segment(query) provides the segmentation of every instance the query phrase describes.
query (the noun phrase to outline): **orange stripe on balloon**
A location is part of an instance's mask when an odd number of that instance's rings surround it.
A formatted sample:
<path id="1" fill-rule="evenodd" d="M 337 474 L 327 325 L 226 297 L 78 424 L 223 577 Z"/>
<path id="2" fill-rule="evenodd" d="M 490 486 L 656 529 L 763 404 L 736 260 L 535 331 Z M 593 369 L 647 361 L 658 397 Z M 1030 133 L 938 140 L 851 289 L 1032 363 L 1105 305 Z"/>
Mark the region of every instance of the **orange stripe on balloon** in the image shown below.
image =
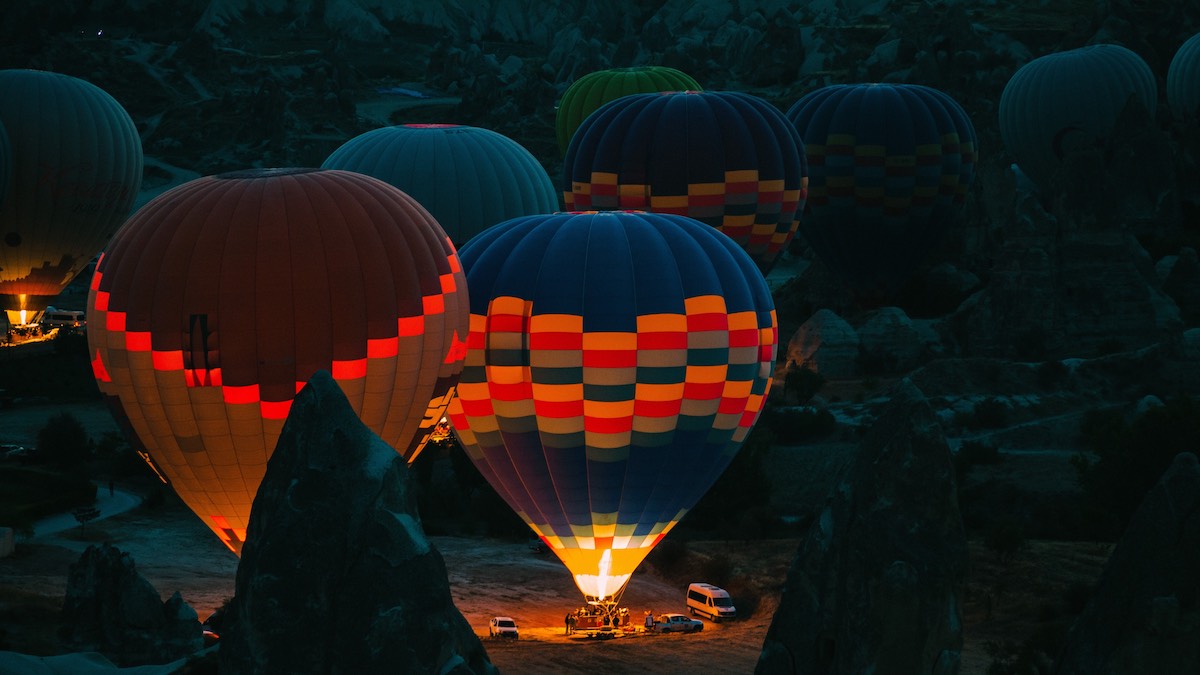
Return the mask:
<path id="1" fill-rule="evenodd" d="M 222 389 L 224 402 L 232 404 L 240 404 L 255 403 L 260 401 L 259 385 L 255 384 L 241 386 L 223 386 Z"/>
<path id="2" fill-rule="evenodd" d="M 362 378 L 366 376 L 367 368 L 367 358 L 347 360 L 334 360 L 332 363 L 332 375 L 335 380 L 345 380 Z"/>
<path id="3" fill-rule="evenodd" d="M 285 401 L 260 401 L 260 408 L 261 414 L 264 419 L 286 419 L 288 415 L 292 401 L 288 400 Z"/>
<path id="4" fill-rule="evenodd" d="M 173 351 L 152 351 L 152 365 L 155 370 L 163 371 L 180 370 L 184 368 L 183 351 L 175 350 Z"/>
<path id="5" fill-rule="evenodd" d="M 222 516 L 218 515 L 210 515 L 210 517 L 214 523 L 219 528 L 223 530 L 232 530 L 226 518 Z"/>
<path id="6" fill-rule="evenodd" d="M 384 358 L 395 357 L 398 353 L 398 337 L 391 337 L 387 338 L 368 339 L 367 346 L 367 358 Z"/>
<path id="7" fill-rule="evenodd" d="M 127 351 L 143 352 L 151 350 L 151 334 L 147 331 L 130 331 L 125 334 L 125 347 Z"/>

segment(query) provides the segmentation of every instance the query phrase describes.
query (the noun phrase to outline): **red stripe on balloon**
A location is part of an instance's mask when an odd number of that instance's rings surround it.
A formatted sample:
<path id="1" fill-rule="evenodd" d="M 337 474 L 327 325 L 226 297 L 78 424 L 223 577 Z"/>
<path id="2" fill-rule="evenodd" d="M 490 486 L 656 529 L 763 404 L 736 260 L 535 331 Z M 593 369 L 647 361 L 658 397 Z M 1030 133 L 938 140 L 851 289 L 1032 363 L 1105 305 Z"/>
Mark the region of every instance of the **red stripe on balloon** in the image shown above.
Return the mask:
<path id="1" fill-rule="evenodd" d="M 151 336 L 150 332 L 138 331 L 130 331 L 125 334 L 125 349 L 132 352 L 135 351 L 142 352 L 151 350 Z"/>
<path id="2" fill-rule="evenodd" d="M 582 350 L 583 344 L 582 334 L 577 332 L 544 331 L 546 332 L 534 332 L 529 335 L 530 350 Z"/>
<path id="3" fill-rule="evenodd" d="M 398 353 L 398 337 L 391 337 L 387 338 L 368 339 L 367 350 L 367 358 L 387 358 L 396 356 Z"/>
<path id="4" fill-rule="evenodd" d="M 628 368 L 637 366 L 637 350 L 588 350 L 583 352 L 583 366 L 599 368 Z"/>
<path id="5" fill-rule="evenodd" d="M 176 350 L 171 351 L 152 351 L 152 365 L 155 370 L 163 371 L 182 370 L 184 367 L 183 351 Z"/>
<path id="6" fill-rule="evenodd" d="M 264 419 L 286 419 L 288 415 L 292 401 L 289 400 L 285 401 L 260 401 L 260 408 L 261 414 Z"/>
<path id="7" fill-rule="evenodd" d="M 344 360 L 334 360 L 332 363 L 332 375 L 335 380 L 344 380 L 357 379 L 365 377 L 367 372 L 367 358 L 362 359 Z"/>
<path id="8" fill-rule="evenodd" d="M 238 404 L 255 403 L 260 401 L 259 385 L 255 384 L 241 386 L 223 386 L 222 389 L 224 402 L 232 404 Z"/>
<path id="9" fill-rule="evenodd" d="M 559 419 L 577 417 L 583 414 L 584 401 L 580 400 L 559 402 L 534 400 L 535 414 L 541 416 Z"/>

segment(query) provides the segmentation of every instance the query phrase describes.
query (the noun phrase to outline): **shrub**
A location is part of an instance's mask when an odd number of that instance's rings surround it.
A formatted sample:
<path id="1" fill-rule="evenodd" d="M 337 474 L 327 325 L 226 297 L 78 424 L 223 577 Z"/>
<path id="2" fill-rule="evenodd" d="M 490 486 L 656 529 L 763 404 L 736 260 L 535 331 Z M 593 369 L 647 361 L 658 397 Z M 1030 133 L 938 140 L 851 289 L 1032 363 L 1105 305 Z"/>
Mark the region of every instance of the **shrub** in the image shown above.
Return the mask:
<path id="1" fill-rule="evenodd" d="M 835 431 L 837 427 L 836 419 L 828 410 L 809 407 L 797 408 L 769 408 L 764 416 L 764 421 L 779 443 L 792 444 L 815 440 L 827 436 Z"/>
<path id="2" fill-rule="evenodd" d="M 35 455 L 40 461 L 44 461 L 68 468 L 79 468 L 88 460 L 90 439 L 82 423 L 73 415 L 67 412 L 62 412 L 49 418 L 46 424 L 38 433 Z"/>

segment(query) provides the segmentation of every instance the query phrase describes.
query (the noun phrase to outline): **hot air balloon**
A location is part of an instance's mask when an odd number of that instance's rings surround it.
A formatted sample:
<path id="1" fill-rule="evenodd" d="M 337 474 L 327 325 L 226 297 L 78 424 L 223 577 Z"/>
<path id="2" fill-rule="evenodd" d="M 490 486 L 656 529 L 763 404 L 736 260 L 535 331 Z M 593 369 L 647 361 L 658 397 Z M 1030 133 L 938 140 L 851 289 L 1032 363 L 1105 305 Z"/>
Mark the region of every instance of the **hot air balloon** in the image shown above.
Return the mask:
<path id="1" fill-rule="evenodd" d="M 468 312 L 463 272 L 448 237 L 424 208 L 401 191 L 377 179 L 351 172 L 308 169 L 257 169 L 195 179 L 153 198 L 121 227 L 97 264 L 88 297 L 88 342 L 99 387 L 144 447 L 144 456 L 196 514 L 236 553 L 241 549 L 251 505 L 295 394 L 317 370 L 330 371 L 365 424 L 411 461 L 442 416 L 464 359 Z"/>
<path id="2" fill-rule="evenodd" d="M 31 323 L 99 252 L 131 211 L 141 183 L 143 158 L 139 134 L 130 116 L 108 93 L 83 80 L 62 74 L 32 70 L 0 70 L 0 123 L 7 132 L 12 164 L 7 194 L 0 204 L 0 308 L 7 310 L 10 323 Z"/>
<path id="3" fill-rule="evenodd" d="M 625 95 L 673 91 L 699 91 L 703 88 L 690 76 L 676 69 L 663 66 L 639 66 L 604 70 L 588 73 L 571 84 L 561 96 L 556 115 L 556 136 L 560 151 L 565 153 L 575 132 L 585 118 L 604 104 Z"/>
<path id="4" fill-rule="evenodd" d="M 857 291 L 887 294 L 896 291 L 959 214 L 975 172 L 976 132 L 966 113 L 951 97 L 933 88 L 910 84 L 852 84 L 825 86 L 804 95 L 786 113 L 805 142 L 810 174 L 809 195 L 798 231 L 819 257 Z"/>
<path id="5" fill-rule="evenodd" d="M 0 208 L 3 207 L 4 199 L 8 192 L 11 169 L 11 147 L 5 130 L 2 123 L 0 126 Z"/>
<path id="6" fill-rule="evenodd" d="M 796 231 L 798 210 L 803 208 L 808 183 L 803 144 L 792 125 L 776 108 L 758 97 L 738 92 L 673 92 L 629 95 L 610 102 L 585 119 L 573 137 L 564 161 L 566 210 L 599 210 L 630 209 L 690 216 L 719 229 L 745 249 L 763 272 L 768 271 Z"/>
<path id="7" fill-rule="evenodd" d="M 471 313 L 468 358 L 448 415 L 461 444 L 484 477 L 569 569 L 582 593 L 593 602 L 617 596 L 643 558 L 670 531 L 722 473 L 757 420 L 771 382 L 778 330 L 771 294 L 753 262 L 733 241 L 694 219 L 666 214 L 599 211 L 528 216 L 494 226 L 463 247 L 461 254 L 470 290 Z"/>
<path id="8" fill-rule="evenodd" d="M 1113 129 L 1119 115 L 1132 98 L 1137 98 L 1153 120 L 1157 102 L 1157 86 L 1154 74 L 1142 58 L 1127 48 L 1112 44 L 1097 44 L 1080 48 L 1049 54 L 1030 61 L 1016 71 L 1004 88 L 1000 101 L 999 114 L 1000 131 L 1005 144 L 1019 167 L 1040 189 L 1045 190 L 1071 147 L 1102 146 Z"/>
<path id="9" fill-rule="evenodd" d="M 508 137 L 488 129 L 452 124 L 407 124 L 376 129 L 352 138 L 328 156 L 321 168 L 353 171 L 376 177 L 401 189 L 430 211 L 458 247 L 486 227 L 520 216 L 559 211 L 558 197 L 549 175 L 529 151 Z"/>
<path id="10" fill-rule="evenodd" d="M 1200 120 L 1200 33 L 1197 33 L 1183 43 L 1176 52 L 1168 68 L 1166 80 L 1166 92 L 1168 104 L 1175 117 L 1182 120 Z"/>

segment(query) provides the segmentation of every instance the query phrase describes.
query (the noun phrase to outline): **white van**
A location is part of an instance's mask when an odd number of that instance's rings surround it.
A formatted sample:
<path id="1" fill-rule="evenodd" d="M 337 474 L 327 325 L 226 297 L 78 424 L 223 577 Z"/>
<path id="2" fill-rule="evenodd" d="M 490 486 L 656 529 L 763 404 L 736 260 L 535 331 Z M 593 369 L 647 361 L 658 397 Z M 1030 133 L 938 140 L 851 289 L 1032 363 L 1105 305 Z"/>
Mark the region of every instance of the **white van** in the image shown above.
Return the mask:
<path id="1" fill-rule="evenodd" d="M 736 609 L 727 591 L 714 585 L 706 583 L 691 583 L 687 591 L 687 607 L 693 616 L 699 614 L 708 616 L 712 621 L 717 622 L 723 619 L 729 619 L 736 618 Z"/>
<path id="2" fill-rule="evenodd" d="M 48 307 L 41 316 L 40 323 L 43 329 L 47 331 L 54 328 L 61 328 L 72 329 L 79 328 L 85 325 L 86 321 L 86 316 L 83 311 L 73 310 L 60 310 L 53 307 Z"/>

